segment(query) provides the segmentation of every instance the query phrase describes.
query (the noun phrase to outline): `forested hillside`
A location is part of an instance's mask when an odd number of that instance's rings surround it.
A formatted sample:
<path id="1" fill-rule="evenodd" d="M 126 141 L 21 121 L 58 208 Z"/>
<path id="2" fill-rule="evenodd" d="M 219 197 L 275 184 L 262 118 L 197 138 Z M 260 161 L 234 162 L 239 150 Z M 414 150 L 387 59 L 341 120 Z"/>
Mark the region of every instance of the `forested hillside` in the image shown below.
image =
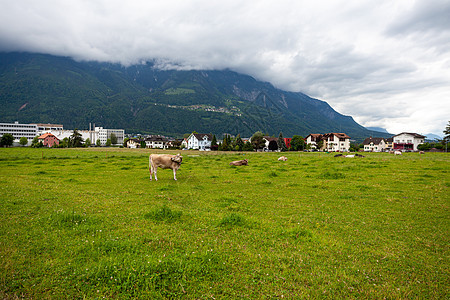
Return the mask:
<path id="1" fill-rule="evenodd" d="M 218 134 L 227 133 L 249 136 L 258 130 L 275 136 L 282 132 L 284 136 L 301 135 L 305 136 L 310 133 L 345 132 L 353 139 L 360 140 L 374 133 L 356 123 L 351 117 L 342 115 L 333 110 L 326 102 L 310 98 L 305 94 L 282 91 L 265 82 L 260 82 L 249 76 L 227 70 L 217 71 L 192 71 L 158 70 L 150 63 L 125 67 L 120 65 L 92 62 L 77 62 L 69 58 L 27 53 L 0 53 L 0 121 L 27 123 L 35 122 L 63 124 L 65 128 L 87 129 L 90 122 L 108 128 L 123 128 L 128 133 L 142 133 L 163 134 L 177 137 L 193 131 Z"/>

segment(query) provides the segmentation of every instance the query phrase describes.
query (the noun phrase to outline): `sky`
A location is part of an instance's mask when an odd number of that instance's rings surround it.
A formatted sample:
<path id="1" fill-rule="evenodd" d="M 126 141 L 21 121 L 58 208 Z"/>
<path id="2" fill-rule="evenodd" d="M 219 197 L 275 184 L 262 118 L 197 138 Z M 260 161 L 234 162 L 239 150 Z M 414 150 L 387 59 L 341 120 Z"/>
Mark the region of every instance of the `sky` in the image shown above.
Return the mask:
<path id="1" fill-rule="evenodd" d="M 395 134 L 403 132 L 430 133 L 441 135 L 450 120 L 450 0 L 316 0 L 312 1 L 294 0 L 126 0 L 13 0 L 0 0 L 0 51 L 23 51 L 68 56 L 80 61 L 89 60 L 120 63 L 126 66 L 152 60 L 162 69 L 230 69 L 271 83 L 276 87 L 287 91 L 302 92 L 310 96 L 327 102 L 338 112 L 352 117 L 360 124 L 367 127 L 382 127 Z"/>

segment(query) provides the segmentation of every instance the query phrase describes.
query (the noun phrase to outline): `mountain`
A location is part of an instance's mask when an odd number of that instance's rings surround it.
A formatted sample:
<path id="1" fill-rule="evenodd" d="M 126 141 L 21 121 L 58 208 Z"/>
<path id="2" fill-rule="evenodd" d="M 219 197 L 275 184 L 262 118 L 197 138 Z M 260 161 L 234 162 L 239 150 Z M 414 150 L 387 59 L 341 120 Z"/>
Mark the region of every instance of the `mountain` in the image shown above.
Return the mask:
<path id="1" fill-rule="evenodd" d="M 372 131 L 376 132 L 375 134 L 380 132 L 389 134 L 387 130 L 383 128 L 379 127 L 366 127 L 366 129 L 370 130 L 368 131 Z"/>
<path id="2" fill-rule="evenodd" d="M 442 140 L 443 138 L 442 136 L 431 133 L 427 133 L 429 134 L 424 134 L 422 135 L 426 136 L 426 140 L 429 141 L 433 141 L 433 142 L 437 140 Z"/>
<path id="3" fill-rule="evenodd" d="M 178 137 L 193 131 L 211 133 L 220 136 L 224 133 L 237 134 L 248 137 L 258 130 L 276 136 L 281 132 L 286 136 L 300 135 L 305 136 L 311 133 L 344 132 L 359 142 L 371 135 L 370 131 L 355 122 L 352 117 L 340 114 L 324 101 L 311 98 L 303 93 L 283 91 L 266 82 L 257 81 L 252 77 L 228 70 L 216 71 L 195 71 L 159 70 L 151 62 L 127 67 L 118 64 L 91 62 L 78 62 L 66 57 L 26 53 L 0 53 L 0 122 L 41 123 L 56 123 L 63 124 L 65 128 L 87 129 L 89 122 L 108 128 L 123 128 L 128 133 L 143 133 L 162 134 Z"/>

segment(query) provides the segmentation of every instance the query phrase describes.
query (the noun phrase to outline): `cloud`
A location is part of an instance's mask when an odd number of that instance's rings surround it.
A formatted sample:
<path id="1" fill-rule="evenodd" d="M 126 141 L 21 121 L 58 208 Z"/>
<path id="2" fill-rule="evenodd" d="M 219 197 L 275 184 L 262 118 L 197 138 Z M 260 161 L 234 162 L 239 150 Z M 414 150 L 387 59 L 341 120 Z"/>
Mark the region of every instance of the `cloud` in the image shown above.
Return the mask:
<path id="1" fill-rule="evenodd" d="M 448 85 L 450 81 L 450 23 L 450 1 L 445 0 L 358 1 L 308 1 L 286 0 L 270 1 L 168 0 L 164 1 L 72 0 L 42 0 L 38 2 L 31 0 L 0 0 L 0 51 L 27 51 L 69 56 L 75 59 L 117 62 L 128 65 L 154 59 L 163 68 L 192 69 L 229 69 L 248 74 L 290 91 L 301 91 L 326 101 L 340 112 L 352 116 L 363 125 L 384 127 L 391 131 L 441 132 L 447 123 L 450 110 L 450 91 Z"/>

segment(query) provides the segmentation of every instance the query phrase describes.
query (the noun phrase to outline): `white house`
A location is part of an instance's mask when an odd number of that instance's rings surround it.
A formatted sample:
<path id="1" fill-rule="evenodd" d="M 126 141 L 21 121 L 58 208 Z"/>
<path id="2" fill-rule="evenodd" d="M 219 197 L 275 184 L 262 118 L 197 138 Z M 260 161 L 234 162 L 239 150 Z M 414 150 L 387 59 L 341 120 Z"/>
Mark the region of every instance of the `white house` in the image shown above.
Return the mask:
<path id="1" fill-rule="evenodd" d="M 188 147 L 188 140 L 187 138 L 183 138 L 183 140 L 181 144 L 182 149 L 187 149 Z"/>
<path id="2" fill-rule="evenodd" d="M 211 148 L 212 136 L 211 134 L 195 134 L 193 133 L 188 137 L 187 142 L 187 148 L 190 149 L 204 150 L 208 150 Z"/>
<path id="3" fill-rule="evenodd" d="M 323 136 L 322 134 L 310 134 L 305 138 L 307 146 L 308 145 L 310 145 L 311 149 L 317 149 L 317 145 L 320 140 L 322 140 Z"/>
<path id="4" fill-rule="evenodd" d="M 325 149 L 328 151 L 332 152 L 337 151 L 342 152 L 349 151 L 350 145 L 350 137 L 344 133 L 328 133 L 323 135 L 324 142 L 326 143 Z"/>
<path id="5" fill-rule="evenodd" d="M 398 134 L 393 137 L 394 150 L 413 151 L 418 151 L 417 146 L 420 144 L 424 143 L 426 137 L 422 135 L 420 135 L 416 133 L 408 133 L 405 132 Z"/>
<path id="6" fill-rule="evenodd" d="M 128 139 L 126 144 L 128 148 L 135 149 L 140 147 L 141 145 L 141 141 L 143 140 L 136 138 L 132 138 Z"/>
<path id="7" fill-rule="evenodd" d="M 383 151 L 387 148 L 387 144 L 384 138 L 378 138 L 368 137 L 370 138 L 366 138 L 363 143 L 365 153 L 366 152 L 379 152 Z"/>
<path id="8" fill-rule="evenodd" d="M 168 139 L 165 137 L 153 135 L 145 139 L 146 147 L 147 148 L 152 148 L 167 149 L 168 147 Z"/>

